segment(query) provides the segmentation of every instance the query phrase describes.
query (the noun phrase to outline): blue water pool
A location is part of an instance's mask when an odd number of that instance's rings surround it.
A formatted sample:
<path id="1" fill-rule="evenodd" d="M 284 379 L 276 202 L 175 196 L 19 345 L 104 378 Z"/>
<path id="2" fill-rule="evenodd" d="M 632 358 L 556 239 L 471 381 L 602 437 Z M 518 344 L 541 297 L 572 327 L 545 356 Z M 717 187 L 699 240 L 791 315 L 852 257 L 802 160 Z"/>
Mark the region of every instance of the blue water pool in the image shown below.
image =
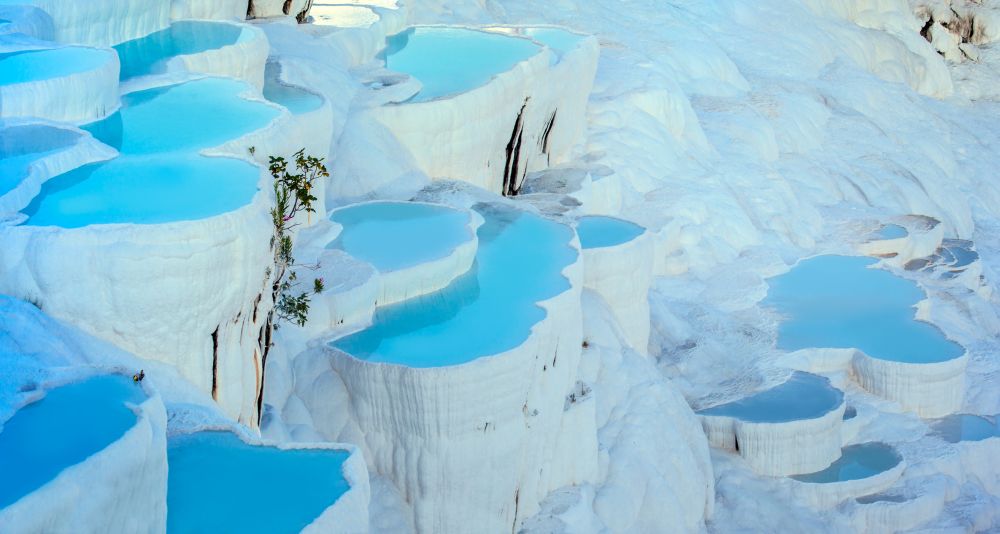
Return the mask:
<path id="1" fill-rule="evenodd" d="M 45 125 L 19 125 L 0 130 L 0 195 L 6 194 L 18 185 L 25 176 L 28 166 L 34 161 L 67 149 L 76 143 L 80 135 L 72 131 Z"/>
<path id="2" fill-rule="evenodd" d="M 896 467 L 903 460 L 893 447 L 878 441 L 843 447 L 841 457 L 828 467 L 823 470 L 809 474 L 793 475 L 792 478 L 801 482 L 816 483 L 829 483 L 864 479 Z"/>
<path id="3" fill-rule="evenodd" d="M 908 231 L 902 226 L 895 224 L 887 224 L 882 226 L 877 233 L 877 237 L 882 240 L 889 240 L 907 237 Z"/>
<path id="4" fill-rule="evenodd" d="M 585 216 L 580 218 L 576 229 L 583 249 L 598 248 L 616 246 L 631 241 L 646 231 L 643 227 L 631 222 L 617 218 L 601 216 Z"/>
<path id="5" fill-rule="evenodd" d="M 268 100 L 284 107 L 291 113 L 296 115 L 310 112 L 320 108 L 323 103 L 323 99 L 318 95 L 304 89 L 288 85 L 281 82 L 275 77 L 265 77 L 265 84 L 263 88 L 263 96 Z"/>
<path id="6" fill-rule="evenodd" d="M 338 450 L 306 449 L 283 450 L 271 447 L 249 445 L 234 434 L 227 432 L 201 432 L 172 438 L 168 445 L 169 476 L 167 494 L 167 533 L 219 532 L 262 533 L 297 533 L 317 518 L 351 487 L 342 474 L 343 463 L 349 456 L 349 452 Z"/>
<path id="7" fill-rule="evenodd" d="M 410 101 L 419 102 L 457 94 L 484 85 L 495 75 L 509 70 L 520 62 L 529 58 L 540 51 L 541 47 L 528 39 L 464 28 L 442 27 L 414 27 L 388 38 L 387 46 L 382 55 L 388 69 L 408 74 L 421 82 L 422 88 Z"/>
<path id="8" fill-rule="evenodd" d="M 343 250 L 357 258 L 370 263 L 382 272 L 393 271 L 445 257 L 461 244 L 472 240 L 468 226 L 469 214 L 448 207 L 408 202 L 376 202 L 352 206 L 337 210 L 330 216 L 331 220 L 343 226 L 342 233 L 328 246 Z"/>
<path id="9" fill-rule="evenodd" d="M 566 53 L 574 49 L 579 43 L 585 39 L 585 36 L 562 29 L 549 27 L 524 28 L 524 34 L 529 37 L 547 46 L 552 49 L 557 57 L 561 57 Z"/>
<path id="10" fill-rule="evenodd" d="M 111 117 L 82 127 L 101 141 L 118 149 L 122 155 L 112 160 L 84 166 L 50 179 L 25 210 L 28 225 L 73 228 L 94 224 L 125 223 L 149 224 L 200 219 L 232 211 L 249 203 L 257 191 L 260 172 L 256 166 L 242 160 L 199 156 L 197 150 L 219 145 L 265 126 L 278 114 L 277 110 L 263 104 L 242 99 L 238 95 L 250 87 L 242 81 L 206 78 L 181 84 L 131 93 L 123 97 L 123 108 Z"/>
<path id="11" fill-rule="evenodd" d="M 86 165 L 48 180 L 23 213 L 28 216 L 25 225 L 76 228 L 94 224 L 132 223 L 151 224 L 201 219 L 235 210 L 249 203 L 257 192 L 258 168 L 242 160 L 204 157 L 196 154 L 170 154 L 166 156 L 124 157 L 105 162 Z"/>
<path id="12" fill-rule="evenodd" d="M 52 389 L 40 400 L 26 405 L 4 423 L 0 435 L 0 510 L 46 484 L 66 468 L 78 464 L 122 437 L 136 423 L 136 416 L 124 403 L 140 404 L 146 397 L 141 388 L 126 377 L 115 375 L 102 375 Z"/>
<path id="13" fill-rule="evenodd" d="M 726 416 L 746 421 L 774 423 L 817 418 L 837 408 L 843 401 L 843 393 L 832 386 L 827 378 L 808 373 L 795 371 L 786 382 L 772 388 L 732 402 L 699 411 L 701 415 Z"/>
<path id="14" fill-rule="evenodd" d="M 576 252 L 570 245 L 573 233 L 568 227 L 529 213 L 479 204 L 476 208 L 486 219 L 478 231 L 479 246 L 474 267 L 443 290 L 377 309 L 372 327 L 335 341 L 332 345 L 360 359 L 419 367 L 435 367 L 461 364 L 483 356 L 497 354 L 520 345 L 528 336 L 533 325 L 545 317 L 545 311 L 536 304 L 570 289 L 569 282 L 560 272 L 576 260 Z"/>
<path id="15" fill-rule="evenodd" d="M 857 411 L 855 407 L 851 406 L 847 406 L 843 416 L 843 420 L 846 421 L 855 418 L 857 415 Z"/>
<path id="16" fill-rule="evenodd" d="M 993 437 L 1000 437 L 1000 427 L 996 418 L 969 414 L 954 414 L 938 420 L 931 425 L 933 433 L 952 443 L 963 441 L 979 441 Z"/>
<path id="17" fill-rule="evenodd" d="M 172 23 L 169 27 L 145 36 L 113 46 L 119 56 L 121 64 L 120 78 L 123 80 L 139 76 L 165 72 L 165 61 L 175 56 L 195 54 L 234 44 L 239 42 L 243 29 L 230 23 L 208 21 L 180 21 Z"/>
<path id="18" fill-rule="evenodd" d="M 252 91 L 251 86 L 241 81 L 219 78 L 204 78 L 189 82 L 130 93 L 122 96 L 122 110 L 107 118 L 82 127 L 101 141 L 128 155 L 149 154 L 183 150 L 193 151 L 217 146 L 250 132 L 264 127 L 279 115 L 279 110 L 265 104 L 244 99 L 238 95 Z"/>
<path id="19" fill-rule="evenodd" d="M 62 77 L 96 69 L 111 60 L 109 51 L 83 47 L 69 46 L 61 48 L 21 51 L 0 54 L 0 85 L 23 83 Z"/>
<path id="20" fill-rule="evenodd" d="M 945 361 L 961 356 L 965 351 L 961 346 L 949 340 L 935 326 L 915 319 L 914 305 L 925 298 L 923 291 L 913 282 L 897 277 L 882 269 L 871 268 L 878 261 L 871 258 L 827 255 L 802 260 L 788 273 L 769 279 L 769 292 L 764 304 L 775 308 L 786 318 L 779 327 L 778 347 L 785 350 L 795 350 L 807 348 L 857 348 L 873 358 L 911 363 L 929 363 Z"/>

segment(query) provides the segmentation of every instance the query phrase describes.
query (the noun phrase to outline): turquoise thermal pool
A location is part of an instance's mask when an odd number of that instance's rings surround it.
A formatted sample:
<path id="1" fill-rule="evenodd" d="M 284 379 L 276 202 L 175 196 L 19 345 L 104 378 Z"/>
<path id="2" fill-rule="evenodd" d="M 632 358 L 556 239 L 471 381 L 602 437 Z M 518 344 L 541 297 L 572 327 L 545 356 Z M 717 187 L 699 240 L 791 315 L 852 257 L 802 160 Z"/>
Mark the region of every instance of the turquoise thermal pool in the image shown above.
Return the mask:
<path id="1" fill-rule="evenodd" d="M 0 510 L 55 479 L 64 469 L 82 462 L 121 438 L 137 421 L 136 415 L 125 403 L 140 404 L 147 398 L 142 388 L 126 377 L 115 375 L 100 375 L 49 390 L 44 397 L 21 408 L 8 420 L 4 422 L 0 434 Z"/>
<path id="2" fill-rule="evenodd" d="M 957 443 L 961 441 L 980 441 L 994 437 L 1000 437 L 1000 427 L 995 416 L 990 417 L 968 414 L 954 414 L 938 420 L 930 425 L 934 434 L 951 443 Z"/>
<path id="3" fill-rule="evenodd" d="M 796 371 L 787 381 L 770 389 L 750 395 L 742 399 L 699 411 L 699 415 L 716 416 L 725 416 L 751 422 L 776 423 L 818 418 L 836 409 L 843 401 L 843 393 L 832 386 L 827 378 L 808 373 Z"/>
<path id="4" fill-rule="evenodd" d="M 422 88 L 409 102 L 427 101 L 464 92 L 486 84 L 493 76 L 509 70 L 519 63 L 539 53 L 542 48 L 537 44 L 524 38 L 457 27 L 438 27 L 422 26 L 408 29 L 387 39 L 387 46 L 383 54 L 388 69 L 407 74 L 421 82 Z"/>
<path id="5" fill-rule="evenodd" d="M 38 81 L 63 77 L 96 69 L 112 60 L 110 53 L 105 50 L 74 46 L 59 48 L 32 50 L 4 53 L 0 53 L 0 85 L 6 85 Z"/>
<path id="6" fill-rule="evenodd" d="M 916 283 L 898 277 L 882 269 L 872 268 L 878 260 L 870 258 L 827 255 L 802 260 L 788 273 L 769 279 L 769 291 L 764 303 L 778 310 L 785 317 L 778 332 L 778 347 L 785 350 L 796 350 L 808 348 L 857 348 L 872 358 L 909 363 L 932 363 L 950 360 L 964 355 L 964 348 L 947 338 L 933 325 L 915 319 L 914 305 L 926 296 Z"/>
<path id="7" fill-rule="evenodd" d="M 553 50 L 558 59 L 578 46 L 585 36 L 568 31 L 563 29 L 551 27 L 532 27 L 523 29 L 525 35 L 536 41 L 540 42 Z"/>
<path id="8" fill-rule="evenodd" d="M 26 175 L 28 167 L 32 162 L 72 147 L 79 139 L 80 135 L 72 131 L 46 125 L 31 124 L 14 126 L 0 130 L 0 195 L 4 195 L 17 187 Z"/>
<path id="9" fill-rule="evenodd" d="M 485 223 L 478 229 L 479 247 L 472 269 L 443 290 L 377 309 L 372 327 L 332 342 L 331 345 L 359 359 L 423 368 L 456 365 L 515 348 L 526 340 L 533 325 L 542 320 L 546 313 L 537 303 L 558 295 L 571 288 L 569 282 L 560 272 L 576 261 L 577 253 L 570 245 L 574 233 L 568 227 L 529 213 L 480 204 L 475 209 L 485 217 Z"/>
<path id="10" fill-rule="evenodd" d="M 238 97 L 250 87 L 241 81 L 206 78 L 181 84 L 131 93 L 123 97 L 123 108 L 112 117 L 82 127 L 101 141 L 119 150 L 122 154 L 113 160 L 86 165 L 50 179 L 24 211 L 28 218 L 25 225 L 74 228 L 95 224 L 127 223 L 150 224 L 200 219 L 232 211 L 249 203 L 257 192 L 260 170 L 244 160 L 199 156 L 197 150 L 215 146 L 266 126 L 279 112 L 274 108 Z"/>
<path id="11" fill-rule="evenodd" d="M 165 72 L 167 60 L 176 56 L 196 54 L 234 44 L 240 41 L 243 29 L 231 23 L 208 21 L 179 21 L 173 23 L 167 28 L 139 38 L 113 46 L 119 56 L 121 64 L 120 78 L 124 80 L 140 76 Z"/>
<path id="12" fill-rule="evenodd" d="M 378 271 L 387 272 L 402 269 L 446 257 L 460 245 L 471 240 L 472 236 L 469 228 L 470 214 L 444 206 L 407 202 L 374 202 L 345 207 L 332 213 L 330 219 L 343 226 L 342 232 L 328 247 L 342 249 L 355 257 L 372 264 Z"/>
<path id="13" fill-rule="evenodd" d="M 897 239 L 907 237 L 908 231 L 902 226 L 895 224 L 886 224 L 880 228 L 880 229 L 876 234 L 879 239 L 886 240 Z"/>
<path id="14" fill-rule="evenodd" d="M 232 433 L 212 431 L 172 437 L 168 444 L 167 533 L 209 532 L 271 533 L 298 532 L 311 523 L 351 488 L 343 475 L 342 466 L 349 456 L 348 451 L 323 449 L 282 449 L 248 444 Z M 268 513 L 254 513 L 262 502 L 267 504 Z"/>
<path id="15" fill-rule="evenodd" d="M 869 442 L 843 448 L 841 457 L 828 467 L 820 471 L 814 473 L 790 476 L 796 480 L 809 483 L 833 483 L 867 478 L 889 470 L 897 466 L 903 460 L 894 448 L 884 443 L 876 442 Z"/>
<path id="16" fill-rule="evenodd" d="M 583 249 L 588 249 L 617 246 L 630 241 L 642 235 L 645 231 L 643 227 L 631 222 L 621 219 L 603 216 L 584 216 L 579 219 L 576 229 Z"/>
<path id="17" fill-rule="evenodd" d="M 296 115 L 310 112 L 320 108 L 323 103 L 322 97 L 304 89 L 282 83 L 278 78 L 277 72 L 272 72 L 272 68 L 268 66 L 265 76 L 265 83 L 263 89 L 263 96 L 269 101 L 284 107 L 291 113 Z"/>

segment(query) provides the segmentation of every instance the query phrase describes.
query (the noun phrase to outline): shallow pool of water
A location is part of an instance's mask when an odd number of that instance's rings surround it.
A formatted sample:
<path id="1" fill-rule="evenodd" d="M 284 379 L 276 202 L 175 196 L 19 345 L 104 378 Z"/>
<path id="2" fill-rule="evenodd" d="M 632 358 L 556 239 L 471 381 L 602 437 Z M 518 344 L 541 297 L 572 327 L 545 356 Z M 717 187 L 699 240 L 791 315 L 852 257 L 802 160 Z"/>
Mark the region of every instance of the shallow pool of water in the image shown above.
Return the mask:
<path id="1" fill-rule="evenodd" d="M 266 126 L 280 114 L 279 110 L 265 104 L 240 98 L 241 94 L 252 91 L 251 86 L 241 81 L 219 78 L 204 78 L 184 83 L 134 92 L 123 96 L 121 110 L 103 120 L 86 125 L 81 128 L 89 131 L 99 140 L 128 155 L 149 154 L 183 150 L 191 151 L 214 147 Z"/>
<path id="2" fill-rule="evenodd" d="M 77 142 L 80 135 L 72 131 L 45 125 L 21 125 L 0 129 L 0 196 L 8 193 L 18 185 L 26 175 L 28 166 L 34 161 L 67 149 Z"/>
<path id="3" fill-rule="evenodd" d="M 167 28 L 139 38 L 113 46 L 119 56 L 121 64 L 120 78 L 124 80 L 140 76 L 165 72 L 167 60 L 175 56 L 195 54 L 234 44 L 239 42 L 243 29 L 230 23 L 208 21 L 179 21 L 173 23 Z"/>
<path id="4" fill-rule="evenodd" d="M 961 441 L 979 441 L 994 437 L 1000 437 L 1000 427 L 995 417 L 987 417 L 970 414 L 954 414 L 933 422 L 931 427 L 934 434 L 951 443 L 957 443 Z"/>
<path id="5" fill-rule="evenodd" d="M 318 95 L 304 89 L 285 84 L 279 81 L 276 75 L 268 75 L 265 79 L 265 84 L 263 88 L 263 95 L 267 100 L 284 107 L 291 113 L 296 115 L 310 112 L 320 108 L 324 100 Z"/>
<path id="6" fill-rule="evenodd" d="M 409 202 L 374 202 L 345 207 L 332 213 L 330 219 L 343 226 L 342 232 L 328 247 L 343 250 L 357 258 L 370 263 L 382 272 L 394 271 L 445 257 L 461 244 L 472 240 L 468 226 L 470 214 L 449 207 Z"/>
<path id="7" fill-rule="evenodd" d="M 479 246 L 474 267 L 443 290 L 378 309 L 372 326 L 355 334 L 333 341 L 332 345 L 360 359 L 418 367 L 436 367 L 462 364 L 481 357 L 500 353 L 518 346 L 526 340 L 533 325 L 544 318 L 546 312 L 537 304 L 570 289 L 569 282 L 560 272 L 576 260 L 576 252 L 570 245 L 573 234 L 569 228 L 536 215 L 504 208 L 480 205 L 475 208 L 485 217 L 485 223 L 478 230 Z"/>
<path id="8" fill-rule="evenodd" d="M 382 55 L 388 69 L 408 74 L 421 82 L 423 88 L 409 101 L 416 102 L 431 100 L 464 92 L 486 84 L 493 76 L 509 70 L 519 63 L 540 52 L 541 47 L 528 39 L 464 28 L 446 27 L 422 27 L 408 29 L 387 39 L 387 46 Z"/>
<path id="9" fill-rule="evenodd" d="M 341 470 L 350 453 L 338 450 L 304 449 L 283 450 L 272 447 L 249 445 L 234 434 L 227 432 L 200 432 L 171 438 L 168 445 L 169 476 L 167 494 L 167 533 L 211 532 L 270 533 L 299 532 L 318 517 L 350 488 Z"/>
<path id="10" fill-rule="evenodd" d="M 84 47 L 68 46 L 61 48 L 0 53 L 0 85 L 23 83 L 62 77 L 96 69 L 112 59 L 108 51 Z"/>
<path id="11" fill-rule="evenodd" d="M 65 468 L 78 464 L 121 438 L 136 422 L 136 416 L 124 403 L 141 404 L 146 398 L 145 392 L 129 378 L 117 375 L 100 375 L 49 390 L 42 399 L 24 406 L 3 424 L 0 434 L 0 510 L 56 478 Z"/>
<path id="12" fill-rule="evenodd" d="M 701 415 L 726 416 L 746 421 L 775 423 L 817 418 L 837 408 L 843 401 L 843 393 L 832 386 L 827 378 L 808 373 L 795 371 L 787 381 L 772 388 L 735 401 L 699 411 Z"/>
<path id="13" fill-rule="evenodd" d="M 925 298 L 924 292 L 913 282 L 897 277 L 885 270 L 872 268 L 878 261 L 872 258 L 826 255 L 802 260 L 789 272 L 768 280 L 770 288 L 764 304 L 775 308 L 786 318 L 779 327 L 778 347 L 785 350 L 795 350 L 807 348 L 857 348 L 873 358 L 911 363 L 928 363 L 946 361 L 960 356 L 965 352 L 961 346 L 947 339 L 939 329 L 932 325 L 915 319 L 914 305 Z"/>
<path id="14" fill-rule="evenodd" d="M 908 235 L 908 231 L 902 226 L 895 224 L 885 224 L 877 233 L 877 237 L 882 240 L 888 240 L 902 238 L 906 237 Z"/>
<path id="15" fill-rule="evenodd" d="M 574 49 L 585 37 L 582 35 L 558 28 L 546 27 L 532 27 L 524 29 L 524 34 L 529 37 L 547 46 L 552 49 L 557 57 L 561 57 L 566 53 Z"/>
<path id="16" fill-rule="evenodd" d="M 811 483 L 829 483 L 863 479 L 870 477 L 891 469 L 900 463 L 901 457 L 894 448 L 878 441 L 843 447 L 841 457 L 824 470 L 813 473 L 790 476 L 795 480 Z"/>
<path id="17" fill-rule="evenodd" d="M 584 216 L 579 219 L 576 229 L 583 249 L 598 248 L 616 246 L 631 241 L 646 231 L 643 227 L 631 222 L 621 219 L 603 216 Z"/>

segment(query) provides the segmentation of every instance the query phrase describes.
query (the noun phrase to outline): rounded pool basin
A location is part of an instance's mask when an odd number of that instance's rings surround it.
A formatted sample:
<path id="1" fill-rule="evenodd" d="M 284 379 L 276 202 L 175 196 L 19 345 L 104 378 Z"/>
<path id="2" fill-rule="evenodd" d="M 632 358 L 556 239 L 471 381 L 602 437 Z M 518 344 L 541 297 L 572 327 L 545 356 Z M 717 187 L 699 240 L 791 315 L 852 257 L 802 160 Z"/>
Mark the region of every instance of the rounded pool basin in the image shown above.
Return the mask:
<path id="1" fill-rule="evenodd" d="M 73 147 L 80 138 L 79 133 L 47 125 L 29 124 L 0 129 L 0 196 L 12 191 L 25 176 L 28 167 L 32 162 Z"/>
<path id="2" fill-rule="evenodd" d="M 857 348 L 872 358 L 909 363 L 932 363 L 946 361 L 962 356 L 965 351 L 960 345 L 946 338 L 940 330 L 931 324 L 916 320 L 913 306 L 926 297 L 916 283 L 895 276 L 887 271 L 871 267 L 879 261 L 873 258 L 825 255 L 802 260 L 787 273 L 768 280 L 769 291 L 764 303 L 778 310 L 785 317 L 779 328 L 778 347 L 787 350 L 811 348 Z"/>
<path id="3" fill-rule="evenodd" d="M 486 84 L 494 76 L 510 69 L 541 51 L 541 47 L 530 40 L 519 37 L 457 27 L 418 26 L 389 37 L 386 48 L 381 54 L 388 69 L 407 74 L 421 82 L 422 88 L 409 102 L 420 102 L 458 94 Z"/>
<path id="4" fill-rule="evenodd" d="M 951 443 L 957 443 L 963 441 L 979 441 L 1000 436 L 1000 427 L 995 416 L 990 418 L 971 414 L 954 414 L 938 420 L 931 424 L 932 433 Z"/>
<path id="5" fill-rule="evenodd" d="M 473 268 L 442 290 L 377 309 L 372 327 L 334 341 L 331 345 L 359 359 L 417 367 L 438 367 L 460 364 L 515 348 L 527 339 L 533 325 L 545 318 L 546 312 L 538 303 L 570 289 L 569 281 L 562 275 L 562 270 L 576 261 L 577 253 L 570 245 L 573 234 L 569 228 L 531 213 L 489 206 L 475 208 L 484 216 L 485 222 L 478 230 L 479 246 Z"/>
<path id="6" fill-rule="evenodd" d="M 894 448 L 884 443 L 876 442 L 869 442 L 843 448 L 841 457 L 828 467 L 818 472 L 791 476 L 795 480 L 808 483 L 832 483 L 864 479 L 889 470 L 895 467 L 901 462 L 902 458 Z"/>
<path id="7" fill-rule="evenodd" d="M 283 449 L 248 444 L 231 432 L 208 431 L 172 437 L 168 444 L 167 533 L 209 532 L 273 533 L 282 532 L 298 532 L 310 524 L 351 488 L 342 471 L 343 462 L 350 456 L 348 451 L 324 449 Z M 266 506 L 266 513 L 260 513 L 259 506 Z"/>
<path id="8" fill-rule="evenodd" d="M 722 416 L 753 422 L 776 423 L 818 418 L 836 409 L 843 401 L 843 392 L 832 386 L 828 378 L 808 373 L 796 371 L 788 380 L 770 389 L 759 392 L 738 400 L 699 411 L 699 415 Z"/>
<path id="9" fill-rule="evenodd" d="M 32 82 L 63 77 L 78 73 L 97 69 L 112 59 L 110 51 L 76 46 L 68 46 L 60 48 L 20 51 L 0 54 L 0 85 L 6 85 Z"/>
<path id="10" fill-rule="evenodd" d="M 56 477 L 66 468 L 78 464 L 121 438 L 137 421 L 136 415 L 125 403 L 140 404 L 147 398 L 144 391 L 129 378 L 117 375 L 101 375 L 51 389 L 42 398 L 23 407 L 4 423 L 0 434 L 0 510 L 38 489 Z"/>
<path id="11" fill-rule="evenodd" d="M 468 226 L 470 217 L 468 213 L 444 206 L 410 202 L 373 202 L 350 206 L 334 211 L 329 218 L 343 227 L 339 236 L 329 244 L 329 248 L 338 248 L 372 265 L 382 272 L 394 271 L 445 257 L 461 244 L 472 240 Z"/>
<path id="12" fill-rule="evenodd" d="M 140 76 L 165 72 L 165 61 L 175 56 L 196 54 L 234 44 L 240 41 L 243 29 L 231 23 L 210 21 L 177 21 L 164 29 L 142 37 L 113 46 L 119 56 L 121 65 L 120 78 L 124 80 Z"/>
<path id="13" fill-rule="evenodd" d="M 631 222 L 621 219 L 603 216 L 584 216 L 579 219 L 576 229 L 583 249 L 610 247 L 620 245 L 630 241 L 642 235 L 645 231 L 643 227 Z"/>

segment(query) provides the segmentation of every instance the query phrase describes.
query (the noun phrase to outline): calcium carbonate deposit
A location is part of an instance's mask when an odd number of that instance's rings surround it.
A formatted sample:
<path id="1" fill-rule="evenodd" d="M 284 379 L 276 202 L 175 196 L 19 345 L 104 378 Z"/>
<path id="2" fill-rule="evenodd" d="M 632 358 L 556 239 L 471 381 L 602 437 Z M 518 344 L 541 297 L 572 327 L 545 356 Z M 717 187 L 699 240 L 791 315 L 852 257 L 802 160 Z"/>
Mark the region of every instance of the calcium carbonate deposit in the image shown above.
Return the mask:
<path id="1" fill-rule="evenodd" d="M 1000 0 L 0 0 L 0 533 L 177 533 L 216 532 L 580 534 L 787 532 L 943 533 L 1000 532 Z"/>

